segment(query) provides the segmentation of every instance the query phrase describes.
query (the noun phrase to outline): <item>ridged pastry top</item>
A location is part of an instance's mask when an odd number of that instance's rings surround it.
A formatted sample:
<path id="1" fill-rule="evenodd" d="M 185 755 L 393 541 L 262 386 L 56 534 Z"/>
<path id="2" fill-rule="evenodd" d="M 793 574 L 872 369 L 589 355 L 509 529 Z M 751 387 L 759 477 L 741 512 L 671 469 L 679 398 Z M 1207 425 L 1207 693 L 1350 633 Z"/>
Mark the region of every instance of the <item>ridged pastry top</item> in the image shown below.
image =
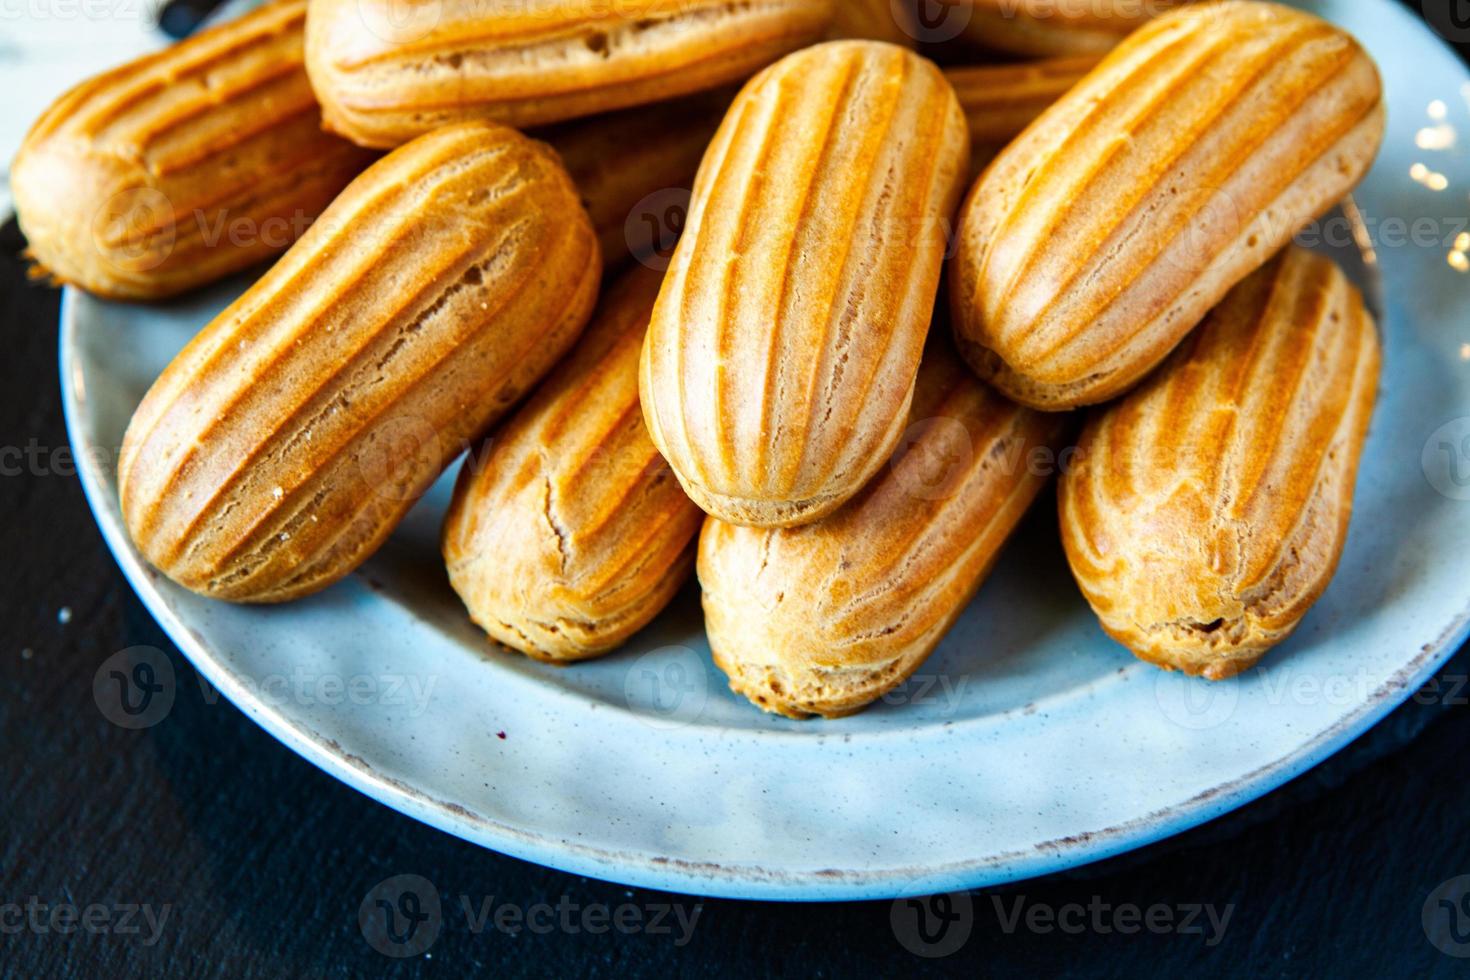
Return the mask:
<path id="1" fill-rule="evenodd" d="M 1075 575 L 1109 632 L 1145 659 L 1219 680 L 1254 664 L 1265 650 L 1286 636 L 1327 585 L 1341 553 L 1351 509 L 1359 453 L 1376 395 L 1380 353 L 1376 328 L 1358 293 L 1331 261 L 1293 247 L 1238 286 L 1144 386 L 1091 421 L 1080 444 L 1076 465 L 1063 478 L 1060 509 L 1064 543 Z"/>
<path id="2" fill-rule="evenodd" d="M 689 190 L 704 154 L 734 94 L 727 89 L 651 106 L 645 106 L 563 124 L 538 134 L 557 150 L 578 188 L 598 235 L 607 269 L 612 271 L 634 250 L 644 259 L 656 252 L 681 231 Z M 646 200 L 646 210 L 634 215 L 634 208 Z"/>
<path id="3" fill-rule="evenodd" d="M 614 649 L 657 614 L 687 579 L 693 565 L 695 537 L 704 515 L 687 497 L 647 436 L 638 403 L 637 370 L 640 349 L 662 276 L 637 266 L 612 289 L 575 349 L 538 390 L 534 398 L 493 435 L 482 456 L 463 471 L 444 529 L 444 550 L 451 581 L 476 621 L 499 641 L 544 660 L 579 660 Z"/>
<path id="4" fill-rule="evenodd" d="M 391 146 L 447 122 L 477 117 L 520 127 L 539 125 L 680 96 L 743 79 L 788 52 L 822 38 L 835 0 L 483 0 L 463 4 L 420 0 L 311 0 L 308 28 L 308 69 L 325 110 L 327 126 L 367 146 Z"/>
<path id="5" fill-rule="evenodd" d="M 21 221 L 41 266 L 55 277 L 105 295 L 136 299 L 162 296 L 214 279 L 283 250 L 344 185 L 373 159 L 370 154 L 320 130 L 320 113 L 303 68 L 304 0 L 279 0 L 243 17 L 81 83 L 53 103 L 30 130 L 16 160 L 11 178 Z"/>
<path id="6" fill-rule="evenodd" d="M 1006 393 L 1036 407 L 1061 408 L 1103 401 L 1127 389 L 1159 362 L 1233 285 L 1275 253 L 1298 229 L 1338 202 L 1366 172 L 1381 141 L 1384 123 L 1381 83 L 1373 62 L 1350 36 L 1314 16 L 1266 2 L 1228 2 L 1187 7 L 1141 28 L 998 157 L 965 203 L 951 281 L 956 330 L 966 359 Z"/>
<path id="7" fill-rule="evenodd" d="M 1051 474 L 1032 454 L 1042 449 L 1056 450 L 1066 419 L 1017 407 L 978 382 L 941 339 L 932 344 L 921 369 L 903 448 L 856 497 L 823 521 L 792 529 L 745 529 L 709 518 L 701 538 L 698 568 L 712 652 L 734 688 L 766 709 L 795 717 L 849 714 L 902 682 L 929 655 L 975 593 L 1008 536 Z"/>
<path id="8" fill-rule="evenodd" d="M 310 592 L 345 574 L 378 545 L 398 519 L 467 441 L 504 410 L 569 347 L 591 313 L 601 272 L 595 237 L 570 181 L 550 150 L 504 127 L 471 124 L 439 130 L 385 157 L 352 183 L 307 233 L 265 276 L 196 336 L 156 381 L 130 423 L 118 468 L 122 510 L 134 541 L 149 561 L 185 586 L 219 598 L 269 602 Z"/>
<path id="9" fill-rule="evenodd" d="M 894 45 L 852 41 L 820 45 L 788 57 L 753 80 L 734 103 L 702 164 L 687 221 L 650 327 L 642 368 L 643 406 L 651 434 L 689 493 L 707 511 L 733 522 L 778 525 L 816 520 L 856 492 L 888 455 L 902 429 L 932 311 L 948 225 L 966 168 L 968 141 L 962 112 L 949 84 L 934 64 Z"/>
<path id="10" fill-rule="evenodd" d="M 972 146 L 972 171 L 977 172 L 1004 147 L 1091 71 L 1100 60 L 1097 56 L 1082 55 L 1008 64 L 945 68 L 945 73 L 955 90 L 968 121 Z"/>

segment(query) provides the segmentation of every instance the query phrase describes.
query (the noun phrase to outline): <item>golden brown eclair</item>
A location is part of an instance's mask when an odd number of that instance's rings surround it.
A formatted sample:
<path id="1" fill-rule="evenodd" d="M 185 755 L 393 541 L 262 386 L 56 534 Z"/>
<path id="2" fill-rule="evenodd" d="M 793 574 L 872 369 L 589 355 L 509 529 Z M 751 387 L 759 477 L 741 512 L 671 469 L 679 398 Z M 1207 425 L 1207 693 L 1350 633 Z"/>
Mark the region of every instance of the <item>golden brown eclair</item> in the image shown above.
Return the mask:
<path id="1" fill-rule="evenodd" d="M 698 564 L 708 635 L 716 664 L 728 675 L 731 688 L 767 711 L 798 718 L 814 715 L 838 717 L 856 712 L 903 682 L 928 657 L 981 585 L 1008 536 L 1051 474 L 1049 465 L 1067 422 L 1066 417 L 1019 408 L 978 382 L 943 340 L 932 344 L 922 365 L 903 449 L 852 501 L 820 522 L 793 529 L 745 529 L 709 518 L 701 535 Z"/>
<path id="2" fill-rule="evenodd" d="M 553 372 L 531 400 L 494 433 L 481 456 L 469 460 L 461 474 L 443 531 L 443 548 L 451 582 L 473 618 L 493 639 L 543 661 L 568 662 L 596 657 L 618 647 L 655 617 L 688 578 L 694 563 L 694 541 L 704 515 L 686 496 L 648 437 L 638 405 L 638 357 L 662 276 L 636 265 L 610 292 L 572 354 Z"/>
<path id="3" fill-rule="evenodd" d="M 1030 57 L 1048 57 L 1105 53 L 1150 19 L 1191 0 L 957 0 L 971 4 L 963 35 L 969 40 L 994 50 Z"/>
<path id="4" fill-rule="evenodd" d="M 946 76 L 953 86 L 966 115 L 971 137 L 971 172 L 975 177 L 1007 145 L 1093 69 L 1101 58 L 1084 55 L 1036 60 L 1023 63 L 945 68 Z"/>
<path id="5" fill-rule="evenodd" d="M 367 146 L 390 147 L 436 127 L 468 119 L 487 119 L 519 127 L 537 126 L 681 96 L 742 80 L 781 56 L 823 37 L 835 0 L 616 0 L 480 0 L 474 3 L 422 3 L 405 6 L 398 0 L 311 0 L 307 32 L 307 67 L 330 129 Z"/>
<path id="6" fill-rule="evenodd" d="M 950 216 L 967 169 L 968 135 L 955 93 L 936 66 L 905 49 L 877 42 L 845 41 L 822 44 L 790 56 L 752 80 L 731 107 L 700 168 L 686 226 L 659 298 L 642 357 L 641 396 L 650 434 L 693 500 L 712 515 L 738 525 L 787 526 L 813 521 L 841 506 L 883 465 L 903 430 L 935 298 Z"/>
<path id="7" fill-rule="evenodd" d="M 1376 395 L 1380 356 L 1377 332 L 1358 292 L 1332 262 L 1293 246 L 1238 286 L 1144 386 L 1091 419 L 1080 442 L 1076 462 L 1060 483 L 1059 508 L 1064 545 L 1075 576 L 1109 634 L 1148 662 L 1217 680 L 1249 668 L 1293 630 L 1330 582 L 1342 551 L 1352 510 L 1356 471 Z"/>
<path id="8" fill-rule="evenodd" d="M 1382 140 L 1385 120 L 1380 78 L 1372 60 L 1350 35 L 1312 15 L 1274 4 L 1235 0 L 1186 7 L 1153 21 L 1134 34 L 998 156 L 965 201 L 949 279 L 955 330 L 963 355 L 981 375 L 1019 402 L 1052 410 L 1105 401 L 1128 390 L 1161 360 L 1233 286 L 1277 252 L 1299 229 L 1334 206 L 1366 173 Z"/>
<path id="9" fill-rule="evenodd" d="M 419 495 L 474 436 L 507 410 L 575 342 L 595 304 L 601 269 L 595 235 L 569 178 L 550 149 L 502 126 L 465 124 L 433 132 L 391 153 L 357 178 L 265 276 L 199 333 L 154 383 L 129 425 L 118 468 L 122 512 L 133 541 L 146 559 L 175 582 L 209 597 L 248 602 L 282 601 L 311 593 L 345 576 L 376 549 Z"/>
<path id="10" fill-rule="evenodd" d="M 864 39 L 881 41 L 913 47 L 919 35 L 914 4 L 917 0 L 837 0 L 835 10 L 827 35 L 829 39 Z"/>
<path id="11" fill-rule="evenodd" d="M 37 121 L 21 146 L 10 175 L 18 217 L 38 266 L 37 273 L 111 299 L 148 300 L 170 296 L 225 276 L 284 251 L 343 187 L 373 160 L 371 154 L 321 130 L 320 113 L 303 68 L 304 0 L 277 0 L 243 17 L 88 80 L 60 97 Z"/>
<path id="12" fill-rule="evenodd" d="M 617 269 L 631 255 L 642 260 L 658 255 L 665 245 L 671 246 L 682 226 L 690 187 L 705 152 L 735 92 L 727 89 L 651 106 L 640 107 L 562 124 L 537 134 L 557 150 L 582 195 L 583 202 L 597 230 L 607 271 Z M 633 213 L 643 203 L 646 210 Z"/>

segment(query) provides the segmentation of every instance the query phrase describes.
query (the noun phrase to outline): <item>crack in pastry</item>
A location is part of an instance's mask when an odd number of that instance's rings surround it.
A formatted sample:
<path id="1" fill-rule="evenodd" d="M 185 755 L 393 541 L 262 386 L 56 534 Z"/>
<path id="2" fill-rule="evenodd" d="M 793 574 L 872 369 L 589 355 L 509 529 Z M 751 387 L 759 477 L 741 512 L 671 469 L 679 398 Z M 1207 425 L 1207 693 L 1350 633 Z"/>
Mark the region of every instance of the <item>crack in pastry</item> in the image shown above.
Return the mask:
<path id="1" fill-rule="evenodd" d="M 1237 287 L 1145 385 L 1095 416 L 1084 430 L 1075 464 L 1060 481 L 1059 508 L 1064 544 L 1074 574 L 1107 632 L 1145 661 L 1220 680 L 1247 669 L 1290 634 L 1326 588 L 1342 553 L 1352 509 L 1356 469 L 1376 396 L 1380 354 L 1377 330 L 1359 294 L 1333 262 L 1293 246 Z"/>
<path id="2" fill-rule="evenodd" d="M 465 463 L 441 536 L 450 581 L 476 622 L 496 640 L 537 659 L 562 663 L 598 657 L 621 645 L 663 609 L 693 571 L 694 543 L 703 514 L 685 495 L 647 435 L 638 401 L 638 359 L 662 276 L 636 266 L 610 291 L 574 352 L 548 378 L 535 395 L 492 436 L 485 452 Z"/>

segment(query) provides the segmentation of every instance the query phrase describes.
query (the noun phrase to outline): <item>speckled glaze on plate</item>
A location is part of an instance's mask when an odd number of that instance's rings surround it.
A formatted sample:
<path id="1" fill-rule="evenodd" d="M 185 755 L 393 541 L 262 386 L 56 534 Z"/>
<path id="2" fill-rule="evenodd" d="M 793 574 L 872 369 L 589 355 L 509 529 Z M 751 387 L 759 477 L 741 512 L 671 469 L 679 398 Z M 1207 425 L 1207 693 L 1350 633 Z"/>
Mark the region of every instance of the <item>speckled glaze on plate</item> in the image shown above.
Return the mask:
<path id="1" fill-rule="evenodd" d="M 958 626 L 913 681 L 864 715 L 836 722 L 794 723 L 764 715 L 729 693 L 704 644 L 694 587 L 619 655 L 565 670 L 492 649 L 464 616 L 439 563 L 436 532 L 449 487 L 441 480 L 377 557 L 338 587 L 287 608 L 241 608 L 206 602 L 142 566 L 120 523 L 112 466 L 131 410 L 172 354 L 244 285 L 240 280 L 174 304 L 130 308 L 67 292 L 60 353 L 68 424 L 86 492 L 110 547 L 143 600 L 211 684 L 284 743 L 335 776 L 399 811 L 484 846 L 581 874 L 681 892 L 786 899 L 876 898 L 988 885 L 1073 867 L 1171 836 L 1252 800 L 1334 753 L 1406 698 L 1464 639 L 1470 614 L 1470 273 L 1469 209 L 1470 76 L 1425 26 L 1388 0 L 1322 0 L 1304 4 L 1357 33 L 1382 65 L 1390 99 L 1390 132 L 1383 155 L 1356 197 L 1357 223 L 1336 218 L 1318 230 L 1339 259 L 1357 258 L 1351 228 L 1371 235 L 1370 261 L 1350 263 L 1385 315 L 1384 387 L 1360 475 L 1357 515 L 1338 577 L 1296 636 L 1245 677 L 1213 686 L 1144 667 L 1103 635 L 1069 577 L 1056 538 L 1052 501 L 1044 499 Z"/>

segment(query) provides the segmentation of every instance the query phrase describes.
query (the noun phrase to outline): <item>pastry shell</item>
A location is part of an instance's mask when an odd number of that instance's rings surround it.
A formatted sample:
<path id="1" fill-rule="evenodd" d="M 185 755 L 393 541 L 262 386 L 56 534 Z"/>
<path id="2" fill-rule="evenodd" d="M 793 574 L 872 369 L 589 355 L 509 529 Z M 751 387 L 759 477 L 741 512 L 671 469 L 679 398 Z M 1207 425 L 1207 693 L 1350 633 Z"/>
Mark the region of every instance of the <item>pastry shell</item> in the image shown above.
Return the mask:
<path id="1" fill-rule="evenodd" d="M 1290 634 L 1330 582 L 1342 552 L 1352 511 L 1356 472 L 1376 395 L 1380 363 L 1379 335 L 1359 293 L 1331 261 L 1293 246 L 1239 285 L 1143 387 L 1094 416 L 1081 437 L 1075 464 L 1060 480 L 1059 509 L 1064 544 L 1075 577 L 1110 635 L 1143 660 L 1218 681 L 1247 669 Z"/>
<path id="2" fill-rule="evenodd" d="M 1382 141 L 1385 121 L 1382 86 L 1375 64 L 1353 38 L 1314 15 L 1275 4 L 1233 0 L 1186 6 L 1139 29 L 999 155 L 966 199 L 949 279 L 954 326 L 962 354 L 979 373 L 1017 401 L 1053 411 L 1105 401 L 1127 391 L 1162 360 L 1233 286 L 1278 252 L 1300 229 L 1336 205 L 1364 177 Z"/>
<path id="3" fill-rule="evenodd" d="M 733 523 L 784 527 L 811 522 L 840 507 L 882 466 L 903 430 L 935 299 L 951 218 L 967 170 L 968 136 L 959 102 L 938 67 L 905 49 L 879 42 L 845 41 L 822 44 L 788 57 L 753 79 L 736 99 L 700 166 L 687 221 L 655 310 L 642 358 L 641 395 L 650 434 L 691 497 L 710 514 Z"/>
<path id="4" fill-rule="evenodd" d="M 179 584 L 212 598 L 254 602 L 282 601 L 315 592 L 346 575 L 371 554 L 449 462 L 532 386 L 576 340 L 593 309 L 601 274 L 596 238 L 571 181 L 550 149 L 504 127 L 476 123 L 440 129 L 389 154 L 356 179 L 281 260 L 192 340 L 151 387 L 129 425 L 119 461 L 122 516 L 136 546 L 151 564 Z"/>

